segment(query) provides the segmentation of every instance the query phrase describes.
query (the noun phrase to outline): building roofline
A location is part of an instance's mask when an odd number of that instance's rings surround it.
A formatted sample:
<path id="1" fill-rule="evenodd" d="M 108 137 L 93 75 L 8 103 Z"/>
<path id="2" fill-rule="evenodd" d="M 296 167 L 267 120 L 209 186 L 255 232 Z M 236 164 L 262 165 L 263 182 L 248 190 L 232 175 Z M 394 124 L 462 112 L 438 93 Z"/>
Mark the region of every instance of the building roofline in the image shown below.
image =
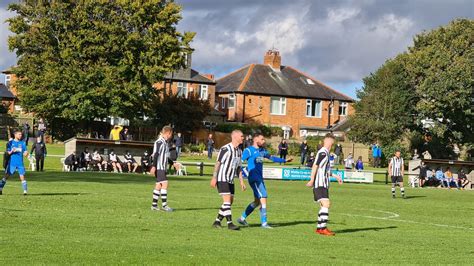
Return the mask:
<path id="1" fill-rule="evenodd" d="M 320 85 L 327 88 L 331 90 L 337 94 L 341 95 L 348 98 L 353 102 L 355 102 L 355 100 L 351 97 L 334 89 L 318 80 L 319 79 L 316 79 L 310 75 L 295 68 L 290 66 L 285 66 L 283 67 L 287 67 L 293 70 L 310 79 L 317 82 Z"/>

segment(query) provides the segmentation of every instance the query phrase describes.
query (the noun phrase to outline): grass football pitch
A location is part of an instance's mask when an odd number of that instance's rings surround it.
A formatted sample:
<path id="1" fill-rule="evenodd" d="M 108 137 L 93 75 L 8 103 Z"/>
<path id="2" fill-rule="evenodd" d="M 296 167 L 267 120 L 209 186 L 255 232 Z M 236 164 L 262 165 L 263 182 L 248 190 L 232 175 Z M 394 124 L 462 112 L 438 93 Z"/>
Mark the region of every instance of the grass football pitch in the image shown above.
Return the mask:
<path id="1" fill-rule="evenodd" d="M 221 202 L 217 192 L 209 187 L 209 177 L 190 176 L 170 178 L 169 203 L 176 211 L 171 213 L 150 211 L 151 195 L 154 182 L 151 176 L 122 174 L 45 172 L 41 174 L 28 173 L 30 195 L 23 197 L 18 177 L 12 177 L 0 198 L 0 265 L 23 264 L 197 264 L 378 264 L 470 264 L 474 259 L 474 195 L 472 191 L 429 189 L 407 189 L 407 199 L 391 199 L 389 186 L 382 183 L 368 185 L 356 184 L 332 184 L 330 195 L 332 202 L 329 227 L 336 232 L 336 237 L 325 237 L 313 233 L 318 209 L 312 198 L 312 191 L 299 181 L 266 181 L 269 194 L 268 215 L 273 231 L 259 228 L 259 212 L 254 212 L 248 219 L 251 226 L 238 231 L 210 228 Z M 252 192 L 238 190 L 233 209 L 234 221 L 252 199 Z"/>

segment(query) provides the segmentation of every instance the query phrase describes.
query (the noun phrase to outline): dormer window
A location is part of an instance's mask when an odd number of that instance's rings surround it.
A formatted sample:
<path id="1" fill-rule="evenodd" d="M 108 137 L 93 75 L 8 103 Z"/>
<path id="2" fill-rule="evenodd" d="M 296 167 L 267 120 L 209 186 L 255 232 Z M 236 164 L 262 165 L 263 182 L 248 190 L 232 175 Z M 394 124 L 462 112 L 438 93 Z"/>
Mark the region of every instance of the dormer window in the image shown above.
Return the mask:
<path id="1" fill-rule="evenodd" d="M 315 85 L 314 81 L 308 78 L 306 80 L 307 84 L 311 85 Z"/>

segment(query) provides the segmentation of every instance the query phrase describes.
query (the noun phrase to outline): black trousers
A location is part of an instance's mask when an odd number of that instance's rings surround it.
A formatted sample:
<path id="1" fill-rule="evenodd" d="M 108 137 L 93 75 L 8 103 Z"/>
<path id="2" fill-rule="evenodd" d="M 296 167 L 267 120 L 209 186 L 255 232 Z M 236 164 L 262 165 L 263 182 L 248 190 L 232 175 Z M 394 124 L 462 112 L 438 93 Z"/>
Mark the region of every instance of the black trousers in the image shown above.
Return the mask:
<path id="1" fill-rule="evenodd" d="M 43 171 L 44 165 L 44 155 L 35 155 L 36 163 L 36 171 Z"/>

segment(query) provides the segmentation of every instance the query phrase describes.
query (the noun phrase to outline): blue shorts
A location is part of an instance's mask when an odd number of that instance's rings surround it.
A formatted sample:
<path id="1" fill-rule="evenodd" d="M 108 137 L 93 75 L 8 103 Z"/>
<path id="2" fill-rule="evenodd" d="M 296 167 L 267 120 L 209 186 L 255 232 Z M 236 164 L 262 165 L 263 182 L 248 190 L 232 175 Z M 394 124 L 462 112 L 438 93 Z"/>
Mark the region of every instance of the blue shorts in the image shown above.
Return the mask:
<path id="1" fill-rule="evenodd" d="M 6 174 L 13 175 L 17 170 L 20 176 L 24 176 L 26 172 L 25 169 L 24 165 L 9 164 L 6 170 Z"/>
<path id="2" fill-rule="evenodd" d="M 254 197 L 259 199 L 262 198 L 267 198 L 267 193 L 265 185 L 263 181 L 257 181 L 253 182 L 249 182 L 251 188 L 252 188 L 254 195 Z"/>

